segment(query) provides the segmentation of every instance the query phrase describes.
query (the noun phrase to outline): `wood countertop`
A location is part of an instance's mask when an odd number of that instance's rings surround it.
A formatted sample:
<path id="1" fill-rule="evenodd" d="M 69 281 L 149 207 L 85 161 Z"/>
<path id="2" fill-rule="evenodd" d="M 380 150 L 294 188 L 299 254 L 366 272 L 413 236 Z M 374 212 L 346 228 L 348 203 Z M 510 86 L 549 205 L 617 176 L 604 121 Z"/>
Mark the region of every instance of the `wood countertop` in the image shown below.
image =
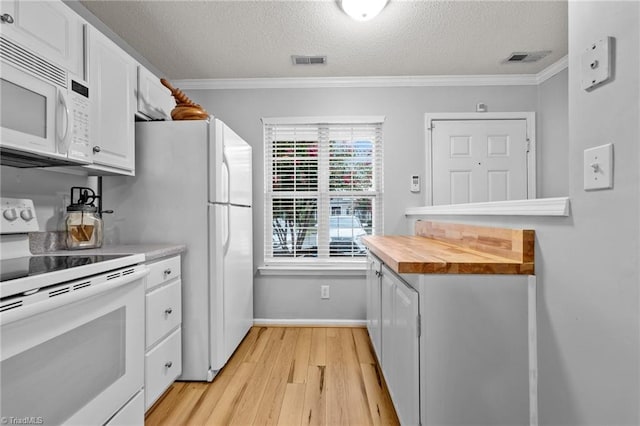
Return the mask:
<path id="1" fill-rule="evenodd" d="M 534 275 L 534 231 L 479 227 L 466 225 L 419 221 L 416 225 L 416 236 L 371 236 L 363 237 L 363 241 L 370 251 L 397 273 L 434 274 L 497 274 Z"/>

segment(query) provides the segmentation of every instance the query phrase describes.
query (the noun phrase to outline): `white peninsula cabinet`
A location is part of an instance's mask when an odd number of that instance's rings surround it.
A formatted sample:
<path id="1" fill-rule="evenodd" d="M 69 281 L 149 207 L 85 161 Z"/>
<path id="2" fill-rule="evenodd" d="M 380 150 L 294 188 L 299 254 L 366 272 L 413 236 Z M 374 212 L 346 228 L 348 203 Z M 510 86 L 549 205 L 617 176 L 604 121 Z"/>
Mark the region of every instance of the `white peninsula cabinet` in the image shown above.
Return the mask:
<path id="1" fill-rule="evenodd" d="M 535 280 L 533 265 L 533 230 L 501 230 L 497 228 L 474 239 L 481 229 L 473 227 L 442 229 L 435 224 L 436 230 L 427 236 L 369 236 L 362 239 L 369 249 L 367 285 L 367 327 L 376 353 L 401 425 L 525 425 L 537 423 L 537 370 L 535 334 Z M 474 247 L 458 244 L 458 237 Z M 444 235 L 453 235 L 449 241 Z M 486 243 L 495 247 L 482 247 Z"/>
<path id="2" fill-rule="evenodd" d="M 91 96 L 97 101 L 92 103 L 91 137 L 93 154 L 93 165 L 85 166 L 98 174 L 114 174 L 135 175 L 135 114 L 137 109 L 135 95 L 137 83 L 137 63 L 131 56 L 98 30 L 90 26 L 88 34 L 89 44 L 88 55 L 89 59 L 88 78 Z"/>
<path id="3" fill-rule="evenodd" d="M 146 294 L 145 375 L 145 410 L 149 409 L 182 372 L 182 357 L 181 334 L 182 313 L 181 306 L 181 256 L 174 256 L 149 264 L 150 272 L 147 278 Z"/>

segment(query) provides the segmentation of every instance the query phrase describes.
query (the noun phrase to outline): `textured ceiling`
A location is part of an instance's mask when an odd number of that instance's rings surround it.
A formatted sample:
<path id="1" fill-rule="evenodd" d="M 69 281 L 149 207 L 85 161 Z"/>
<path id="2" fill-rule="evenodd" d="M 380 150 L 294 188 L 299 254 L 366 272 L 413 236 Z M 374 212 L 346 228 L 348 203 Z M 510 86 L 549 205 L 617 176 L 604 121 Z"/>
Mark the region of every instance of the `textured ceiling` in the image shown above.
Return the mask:
<path id="1" fill-rule="evenodd" d="M 300 77 L 401 76 L 504 74 L 534 74 L 567 55 L 567 1 L 411 1 L 391 0 L 379 16 L 368 22 L 355 22 L 343 13 L 336 2 L 331 0 L 319 1 L 304 0 L 292 1 L 165 1 L 83 1 L 81 3 L 170 79 Z M 535 63 L 503 64 L 503 60 L 513 51 L 537 51 L 552 50 L 550 55 Z M 290 55 L 327 55 L 327 65 L 293 66 Z"/>

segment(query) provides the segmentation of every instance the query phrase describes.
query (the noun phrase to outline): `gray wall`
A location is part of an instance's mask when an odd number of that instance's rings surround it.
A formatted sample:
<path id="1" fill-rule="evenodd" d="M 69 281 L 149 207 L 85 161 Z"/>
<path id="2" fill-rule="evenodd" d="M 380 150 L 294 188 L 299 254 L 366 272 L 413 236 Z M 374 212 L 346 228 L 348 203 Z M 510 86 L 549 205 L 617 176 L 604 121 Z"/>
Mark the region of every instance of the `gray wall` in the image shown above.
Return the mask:
<path id="1" fill-rule="evenodd" d="M 381 88 L 285 89 L 191 90 L 186 94 L 224 121 L 254 147 L 254 265 L 263 265 L 264 224 L 263 203 L 263 133 L 260 117 L 348 115 L 384 115 L 386 119 L 384 126 L 384 234 L 406 234 L 408 228 L 404 212 L 407 207 L 424 205 L 424 190 L 417 195 L 409 191 L 410 174 L 424 175 L 425 143 L 424 114 L 428 112 L 473 112 L 477 102 L 485 102 L 491 111 L 539 111 L 540 105 L 553 109 L 546 122 L 558 129 L 547 132 L 555 137 L 563 131 L 558 122 L 566 118 L 566 113 L 554 115 L 567 104 L 561 95 L 566 92 L 566 78 L 561 74 L 544 83 L 552 88 L 540 95 L 537 86 Z M 356 278 L 326 276 L 308 277 L 261 276 L 258 272 L 255 282 L 255 318 L 363 319 L 365 310 L 364 277 Z M 556 183 L 566 178 L 564 165 L 555 177 L 549 176 L 543 180 L 538 193 L 543 195 L 560 191 L 550 186 L 547 190 L 546 182 Z M 559 149 L 544 150 L 545 141 L 539 136 L 540 163 L 547 162 L 545 155 L 559 155 Z M 332 284 L 332 297 L 329 301 L 320 299 L 320 284 Z M 554 144 L 566 143 L 566 137 L 558 137 Z M 299 303 L 291 303 L 290 294 L 295 294 Z M 544 173 L 552 175 L 557 172 L 546 168 Z M 545 121 L 539 127 L 545 135 Z"/>
<path id="2" fill-rule="evenodd" d="M 538 105 L 536 118 L 537 130 L 537 138 L 540 142 L 537 148 L 537 185 L 539 198 L 566 196 L 569 192 L 569 148 L 568 139 L 569 135 L 568 122 L 568 70 L 566 69 L 540 84 L 538 88 Z"/>
<path id="3" fill-rule="evenodd" d="M 66 207 L 69 203 L 69 193 L 72 186 L 87 186 L 95 189 L 96 181 L 95 177 L 80 176 L 52 171 L 45 169 L 21 169 L 4 166 L 0 166 L 0 196 L 11 198 L 28 198 L 33 199 L 40 231 L 49 231 L 64 230 L 63 217 L 66 211 Z"/>

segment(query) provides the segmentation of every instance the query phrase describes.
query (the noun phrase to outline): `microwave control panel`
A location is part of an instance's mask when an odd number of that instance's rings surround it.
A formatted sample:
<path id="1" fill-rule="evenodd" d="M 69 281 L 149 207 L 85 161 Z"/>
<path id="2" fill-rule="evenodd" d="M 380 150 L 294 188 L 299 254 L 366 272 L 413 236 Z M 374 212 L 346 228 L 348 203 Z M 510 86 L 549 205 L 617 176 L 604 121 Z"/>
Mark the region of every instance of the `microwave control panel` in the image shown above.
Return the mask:
<path id="1" fill-rule="evenodd" d="M 72 139 L 69 154 L 75 158 L 81 158 L 88 159 L 92 156 L 89 143 L 90 125 L 90 109 L 89 92 L 88 87 L 72 79 L 70 97 L 71 102 L 70 109 L 71 119 L 73 124 L 72 133 Z"/>

